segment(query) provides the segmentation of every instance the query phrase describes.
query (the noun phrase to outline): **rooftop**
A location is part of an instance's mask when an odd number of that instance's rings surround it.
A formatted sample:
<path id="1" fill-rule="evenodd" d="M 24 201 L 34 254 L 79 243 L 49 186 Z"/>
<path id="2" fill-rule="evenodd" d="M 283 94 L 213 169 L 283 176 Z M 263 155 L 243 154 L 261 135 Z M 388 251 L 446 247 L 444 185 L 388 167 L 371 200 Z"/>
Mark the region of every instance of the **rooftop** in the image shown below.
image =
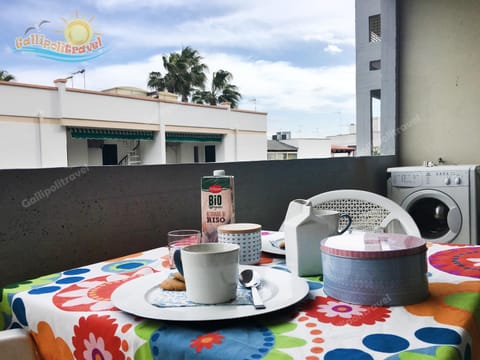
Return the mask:
<path id="1" fill-rule="evenodd" d="M 274 152 L 276 151 L 281 152 L 290 151 L 297 151 L 298 149 L 297 147 L 290 145 L 284 143 L 278 140 L 268 140 L 267 148 L 269 152 L 270 151 Z"/>

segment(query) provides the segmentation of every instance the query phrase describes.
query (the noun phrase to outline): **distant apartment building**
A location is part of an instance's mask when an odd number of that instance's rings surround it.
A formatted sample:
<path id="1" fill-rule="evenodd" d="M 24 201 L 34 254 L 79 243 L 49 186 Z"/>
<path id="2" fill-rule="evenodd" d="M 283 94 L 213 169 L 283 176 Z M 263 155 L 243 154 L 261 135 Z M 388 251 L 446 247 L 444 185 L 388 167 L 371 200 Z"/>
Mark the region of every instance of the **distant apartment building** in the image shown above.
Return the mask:
<path id="1" fill-rule="evenodd" d="M 396 78 L 397 74 L 396 63 L 396 2 L 388 0 L 355 0 L 356 82 L 356 113 L 357 155 L 390 155 L 395 153 L 396 106 Z M 375 131 L 380 135 L 375 139 Z"/>
<path id="2" fill-rule="evenodd" d="M 357 149 L 357 137 L 355 124 L 350 124 L 348 133 L 329 136 L 322 138 L 291 138 L 291 132 L 287 131 L 278 132 L 272 136 L 272 140 L 268 140 L 268 159 L 275 160 L 283 160 L 295 158 L 323 158 L 334 157 L 355 156 Z M 374 117 L 372 127 L 372 136 L 373 154 L 379 154 L 380 138 L 380 118 Z"/>
<path id="3" fill-rule="evenodd" d="M 285 143 L 277 139 L 268 140 L 267 148 L 268 148 L 267 160 L 289 160 L 298 158 L 297 151 L 298 153 L 298 148 L 294 146 Z"/>
<path id="4" fill-rule="evenodd" d="M 124 165 L 265 160 L 267 156 L 267 113 L 231 109 L 229 105 L 212 106 L 178 102 L 176 96 L 168 93 L 150 94 L 140 89 L 129 87 L 110 88 L 104 92 L 67 88 L 65 79 L 57 79 L 54 86 L 42 86 L 12 82 L 0 82 L 0 96 L 2 103 L 0 110 L 0 168 L 32 168 L 73 166 Z"/>

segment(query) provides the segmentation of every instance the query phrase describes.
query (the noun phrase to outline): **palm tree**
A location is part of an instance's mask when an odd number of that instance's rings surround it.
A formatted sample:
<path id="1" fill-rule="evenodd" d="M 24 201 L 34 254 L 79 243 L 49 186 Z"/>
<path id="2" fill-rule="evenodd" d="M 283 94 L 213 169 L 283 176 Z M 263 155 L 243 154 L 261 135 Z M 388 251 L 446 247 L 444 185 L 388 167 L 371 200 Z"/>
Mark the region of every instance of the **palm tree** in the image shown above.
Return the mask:
<path id="1" fill-rule="evenodd" d="M 167 72 L 163 77 L 160 72 L 150 72 L 147 86 L 158 91 L 162 91 L 166 90 L 173 93 L 181 95 L 182 101 L 186 102 L 195 88 L 204 88 L 206 77 L 205 73 L 209 68 L 201 62 L 202 58 L 197 51 L 189 47 L 185 47 L 180 53 L 172 53 L 168 56 L 164 55 L 162 58 L 164 67 Z"/>
<path id="2" fill-rule="evenodd" d="M 149 77 L 149 79 L 147 85 L 149 88 L 154 89 L 158 91 L 162 91 L 166 90 L 166 88 L 164 80 L 160 72 L 150 72 Z"/>
<path id="3" fill-rule="evenodd" d="M 7 72 L 9 71 L 4 70 L 0 70 L 0 81 L 10 81 L 15 80 L 15 77 L 12 75 Z"/>
<path id="4" fill-rule="evenodd" d="M 225 102 L 230 102 L 232 108 L 236 108 L 242 96 L 238 91 L 238 87 L 230 83 L 234 76 L 230 72 L 223 70 L 219 70 L 213 73 L 210 91 L 196 90 L 192 97 L 192 101 L 200 104 L 207 103 L 205 104 L 216 105 Z"/>

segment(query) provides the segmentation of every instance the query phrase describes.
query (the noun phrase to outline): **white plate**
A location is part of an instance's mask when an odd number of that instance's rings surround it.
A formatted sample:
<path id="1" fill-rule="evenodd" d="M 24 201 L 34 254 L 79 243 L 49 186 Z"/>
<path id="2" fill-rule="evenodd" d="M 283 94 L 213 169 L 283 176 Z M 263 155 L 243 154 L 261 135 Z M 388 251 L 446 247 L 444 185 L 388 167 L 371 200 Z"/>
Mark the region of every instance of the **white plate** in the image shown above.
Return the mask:
<path id="1" fill-rule="evenodd" d="M 285 255 L 285 249 L 281 249 L 277 244 L 282 241 L 284 240 L 284 233 L 282 232 L 266 231 L 262 231 L 262 251 L 273 254 L 280 255 Z"/>
<path id="2" fill-rule="evenodd" d="M 159 295 L 161 291 L 159 284 L 169 275 L 169 271 L 163 271 L 132 280 L 118 287 L 111 296 L 112 303 L 121 310 L 142 317 L 161 320 L 184 321 L 201 321 L 234 319 L 263 314 L 279 310 L 299 302 L 308 294 L 309 288 L 306 281 L 287 272 L 266 267 L 252 266 L 245 266 L 241 265 L 240 268 L 251 268 L 258 272 L 262 280 L 262 285 L 259 290 L 265 305 L 266 309 L 257 310 L 251 305 L 211 305 L 188 307 L 181 307 L 161 308 L 151 304 L 148 299 Z"/>

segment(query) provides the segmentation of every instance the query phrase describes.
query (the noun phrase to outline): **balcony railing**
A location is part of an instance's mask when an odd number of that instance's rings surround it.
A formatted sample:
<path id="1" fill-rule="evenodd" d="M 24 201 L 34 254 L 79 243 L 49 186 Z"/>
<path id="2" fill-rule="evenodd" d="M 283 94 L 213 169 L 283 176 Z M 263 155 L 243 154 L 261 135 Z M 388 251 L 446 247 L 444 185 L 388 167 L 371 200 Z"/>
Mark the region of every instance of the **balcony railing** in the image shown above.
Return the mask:
<path id="1" fill-rule="evenodd" d="M 283 219 L 290 200 L 307 197 L 333 189 L 350 188 L 367 190 L 381 194 L 386 194 L 387 167 L 397 165 L 395 156 L 379 157 L 243 162 L 207 164 L 186 164 L 142 166 L 0 170 L 0 260 L 1 286 L 10 283 L 86 264 L 164 245 L 167 231 L 178 228 L 200 228 L 200 177 L 211 174 L 214 169 L 222 169 L 235 177 L 236 222 L 253 222 L 261 224 L 264 229 L 278 229 Z"/>

